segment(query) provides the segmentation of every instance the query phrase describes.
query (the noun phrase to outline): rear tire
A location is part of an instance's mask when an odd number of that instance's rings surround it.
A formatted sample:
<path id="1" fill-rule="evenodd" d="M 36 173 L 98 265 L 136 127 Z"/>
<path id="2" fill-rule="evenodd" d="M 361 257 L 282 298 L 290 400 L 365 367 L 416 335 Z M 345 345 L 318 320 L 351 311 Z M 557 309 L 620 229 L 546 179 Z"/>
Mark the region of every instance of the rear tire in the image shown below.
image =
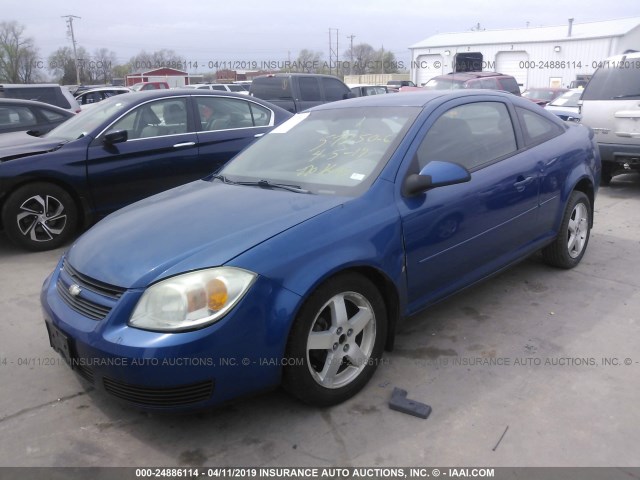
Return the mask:
<path id="1" fill-rule="evenodd" d="M 581 260 L 586 250 L 590 236 L 591 221 L 592 215 L 591 204 L 588 197 L 582 192 L 578 191 L 573 191 L 567 204 L 562 222 L 557 236 L 553 243 L 549 245 L 542 250 L 543 257 L 548 264 L 556 267 L 568 269 L 575 267 Z"/>
<path id="2" fill-rule="evenodd" d="M 286 351 L 286 361 L 283 373 L 283 387 L 291 394 L 306 403 L 319 406 L 327 406 L 340 403 L 353 396 L 364 387 L 374 373 L 381 359 L 387 332 L 387 317 L 385 305 L 378 290 L 372 282 L 360 274 L 348 273 L 329 280 L 319 287 L 304 304 L 292 327 Z"/>
<path id="3" fill-rule="evenodd" d="M 605 186 L 609 186 L 612 179 L 612 168 L 609 166 L 603 163 L 601 173 L 600 185 Z"/>
<path id="4" fill-rule="evenodd" d="M 7 235 L 12 242 L 19 246 L 32 251 L 43 251 L 57 248 L 67 242 L 71 236 L 76 230 L 78 221 L 77 214 L 77 208 L 71 196 L 63 189 L 56 185 L 48 183 L 34 183 L 23 186 L 11 194 L 7 199 L 2 210 L 2 220 Z"/>

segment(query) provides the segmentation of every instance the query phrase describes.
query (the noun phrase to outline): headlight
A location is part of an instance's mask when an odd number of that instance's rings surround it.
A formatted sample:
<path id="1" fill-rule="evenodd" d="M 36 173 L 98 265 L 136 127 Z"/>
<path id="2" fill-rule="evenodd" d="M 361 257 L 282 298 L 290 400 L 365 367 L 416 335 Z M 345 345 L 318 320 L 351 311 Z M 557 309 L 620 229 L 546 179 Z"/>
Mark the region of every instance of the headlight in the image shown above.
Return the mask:
<path id="1" fill-rule="evenodd" d="M 153 285 L 146 290 L 137 304 L 129 321 L 129 325 L 136 328 L 157 331 L 180 331 L 201 328 L 219 320 L 242 298 L 257 276 L 255 273 L 232 267 L 218 267 L 189 273 L 170 278 Z"/>

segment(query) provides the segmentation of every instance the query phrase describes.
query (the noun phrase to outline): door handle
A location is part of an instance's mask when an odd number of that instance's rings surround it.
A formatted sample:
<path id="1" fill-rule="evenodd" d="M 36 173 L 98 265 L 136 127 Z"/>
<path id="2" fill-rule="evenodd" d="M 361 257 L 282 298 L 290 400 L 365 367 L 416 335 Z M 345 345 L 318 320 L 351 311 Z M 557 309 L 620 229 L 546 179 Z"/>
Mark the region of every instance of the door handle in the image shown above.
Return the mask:
<path id="1" fill-rule="evenodd" d="M 259 134 L 255 134 L 254 137 L 257 138 L 261 137 L 265 135 L 265 133 L 257 133 Z"/>
<path id="2" fill-rule="evenodd" d="M 530 184 L 534 179 L 534 177 L 530 177 L 524 178 L 520 175 L 517 180 L 519 180 L 518 181 L 514 183 L 514 187 L 516 188 L 518 192 L 522 192 L 525 190 L 526 186 Z"/>
<path id="3" fill-rule="evenodd" d="M 180 148 L 192 146 L 195 146 L 195 142 L 183 142 L 185 143 L 180 143 L 173 145 L 173 148 Z"/>

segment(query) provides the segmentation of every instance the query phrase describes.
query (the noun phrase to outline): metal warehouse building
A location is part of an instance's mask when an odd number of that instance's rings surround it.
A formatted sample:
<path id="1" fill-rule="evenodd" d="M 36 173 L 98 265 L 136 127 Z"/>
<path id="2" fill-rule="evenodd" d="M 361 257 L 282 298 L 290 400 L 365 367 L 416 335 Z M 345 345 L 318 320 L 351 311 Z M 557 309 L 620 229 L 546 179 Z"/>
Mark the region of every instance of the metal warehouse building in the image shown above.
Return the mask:
<path id="1" fill-rule="evenodd" d="M 522 91 L 530 87 L 568 86 L 570 82 L 591 75 L 597 67 L 599 62 L 611 56 L 623 53 L 629 50 L 640 50 L 640 17 L 587 23 L 575 23 L 570 18 L 567 24 L 558 26 L 498 30 L 484 30 L 437 34 L 411 46 L 411 79 L 419 86 L 435 76 L 455 71 L 494 71 L 515 76 Z"/>

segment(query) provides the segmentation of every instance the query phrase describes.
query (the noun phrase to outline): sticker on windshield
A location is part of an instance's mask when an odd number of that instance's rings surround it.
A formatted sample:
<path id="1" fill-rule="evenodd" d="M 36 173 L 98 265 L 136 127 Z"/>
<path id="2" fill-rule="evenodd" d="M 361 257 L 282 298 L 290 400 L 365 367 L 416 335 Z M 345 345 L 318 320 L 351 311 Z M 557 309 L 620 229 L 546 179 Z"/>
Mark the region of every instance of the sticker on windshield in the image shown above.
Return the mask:
<path id="1" fill-rule="evenodd" d="M 350 178 L 350 179 L 354 180 L 361 181 L 365 178 L 366 175 L 357 173 L 353 173 Z"/>
<path id="2" fill-rule="evenodd" d="M 304 120 L 309 116 L 309 112 L 297 114 L 292 117 L 288 120 L 270 132 L 270 134 L 282 133 L 286 133 Z"/>

